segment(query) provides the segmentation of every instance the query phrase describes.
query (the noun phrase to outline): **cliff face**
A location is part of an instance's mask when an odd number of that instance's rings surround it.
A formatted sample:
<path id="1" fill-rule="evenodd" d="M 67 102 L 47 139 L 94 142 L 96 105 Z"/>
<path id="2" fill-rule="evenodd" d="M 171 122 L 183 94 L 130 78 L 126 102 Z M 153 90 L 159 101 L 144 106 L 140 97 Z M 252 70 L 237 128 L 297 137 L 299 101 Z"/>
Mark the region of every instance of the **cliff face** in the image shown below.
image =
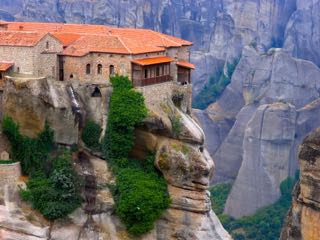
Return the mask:
<path id="1" fill-rule="evenodd" d="M 239 217 L 252 214 L 259 208 L 272 203 L 280 197 L 279 184 L 287 177 L 294 174 L 297 168 L 296 147 L 307 133 L 318 126 L 319 120 L 314 116 L 319 110 L 319 84 L 317 80 L 320 76 L 320 70 L 313 63 L 293 58 L 281 49 L 271 49 L 265 54 L 261 54 L 253 48 L 246 47 L 243 52 L 243 56 L 233 76 L 232 81 L 218 101 L 207 109 L 205 113 L 198 114 L 200 121 L 205 125 L 211 122 L 210 128 L 217 132 L 221 129 L 230 129 L 220 145 L 218 145 L 222 135 L 217 135 L 215 140 L 207 143 L 208 148 L 216 161 L 217 168 L 216 181 L 235 181 L 227 202 L 225 212 L 234 217 Z M 235 104 L 232 99 L 238 99 Z"/>
<path id="2" fill-rule="evenodd" d="M 90 188 L 90 192 L 83 191 L 85 203 L 78 209 L 64 220 L 51 222 L 46 221 L 40 214 L 31 209 L 29 205 L 21 201 L 18 192 L 19 186 L 24 187 L 26 183 L 20 178 L 15 182 L 8 183 L 0 187 L 0 238 L 6 240 L 16 239 L 39 240 L 59 240 L 66 239 L 70 240 L 103 239 L 121 240 L 132 239 L 115 214 L 115 207 L 113 198 L 107 185 L 113 183 L 114 179 L 108 168 L 107 162 L 92 155 L 81 147 L 81 141 L 79 135 L 82 119 L 93 119 L 102 125 L 106 124 L 105 117 L 108 113 L 108 100 L 111 94 L 110 88 L 107 84 L 89 83 L 85 84 L 54 82 L 44 79 L 37 79 L 29 80 L 25 78 L 13 78 L 8 80 L 4 90 L 3 99 L 4 114 L 11 116 L 21 127 L 23 133 L 32 137 L 42 130 L 44 122 L 48 121 L 56 133 L 55 141 L 67 145 L 80 143 L 79 152 L 73 155 L 76 168 L 80 175 L 84 176 L 86 188 Z M 136 142 L 132 154 L 139 158 L 151 152 L 155 153 L 156 157 L 154 165 L 162 172 L 168 184 L 168 191 L 172 200 L 170 207 L 156 223 L 154 230 L 139 239 L 145 240 L 159 240 L 182 239 L 209 240 L 213 239 L 222 240 L 231 239 L 212 210 L 208 188 L 214 169 L 214 164 L 208 152 L 203 148 L 204 140 L 204 134 L 202 130 L 187 112 L 190 112 L 191 90 L 190 86 L 183 86 L 173 83 L 164 84 L 146 87 L 142 91 L 150 114 L 136 131 Z M 171 99 L 177 93 L 182 99 L 177 108 Z M 91 96 L 98 86 L 101 93 L 101 98 L 96 98 Z M 175 129 L 172 123 L 173 119 L 179 120 L 179 128 Z M 90 206 L 90 212 L 86 211 Z M 158 93 L 163 90 L 163 94 Z"/>
<path id="3" fill-rule="evenodd" d="M 320 174 L 319 176 L 320 168 L 320 129 L 317 129 L 304 140 L 301 146 L 299 155 L 300 167 L 300 179 L 295 188 L 293 194 L 293 203 L 286 220 L 281 236 L 280 240 L 298 240 L 302 239 L 315 240 L 320 238 L 319 226 L 320 224 Z"/>

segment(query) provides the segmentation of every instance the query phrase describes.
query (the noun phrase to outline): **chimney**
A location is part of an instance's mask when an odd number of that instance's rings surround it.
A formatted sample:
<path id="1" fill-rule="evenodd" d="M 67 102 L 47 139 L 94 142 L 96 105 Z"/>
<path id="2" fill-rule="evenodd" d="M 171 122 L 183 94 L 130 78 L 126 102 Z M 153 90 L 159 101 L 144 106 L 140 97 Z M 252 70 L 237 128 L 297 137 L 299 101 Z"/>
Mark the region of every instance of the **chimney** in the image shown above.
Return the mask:
<path id="1" fill-rule="evenodd" d="M 8 28 L 8 23 L 5 22 L 1 22 L 0 20 L 0 30 L 7 30 Z"/>
<path id="2" fill-rule="evenodd" d="M 21 31 L 25 28 L 21 25 L 19 27 L 20 32 Z"/>

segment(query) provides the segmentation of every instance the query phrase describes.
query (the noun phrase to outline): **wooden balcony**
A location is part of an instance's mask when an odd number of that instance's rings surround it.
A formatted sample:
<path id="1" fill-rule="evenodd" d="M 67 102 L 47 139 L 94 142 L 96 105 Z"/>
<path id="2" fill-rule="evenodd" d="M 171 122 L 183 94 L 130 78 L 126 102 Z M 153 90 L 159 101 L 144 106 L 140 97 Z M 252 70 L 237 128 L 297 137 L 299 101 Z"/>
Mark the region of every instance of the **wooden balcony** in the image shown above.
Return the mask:
<path id="1" fill-rule="evenodd" d="M 170 81 L 172 81 L 172 77 L 169 75 L 166 75 L 162 76 L 154 77 L 142 79 L 135 79 L 133 84 L 135 85 L 133 86 L 146 86 L 156 84 L 162 83 Z"/>

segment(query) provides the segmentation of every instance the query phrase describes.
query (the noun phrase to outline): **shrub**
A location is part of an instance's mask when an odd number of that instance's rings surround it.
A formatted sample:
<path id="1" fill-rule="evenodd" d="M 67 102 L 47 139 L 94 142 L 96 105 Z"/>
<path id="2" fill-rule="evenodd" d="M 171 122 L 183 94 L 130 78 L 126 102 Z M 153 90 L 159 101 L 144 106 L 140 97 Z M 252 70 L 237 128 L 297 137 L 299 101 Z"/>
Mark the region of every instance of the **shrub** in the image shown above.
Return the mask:
<path id="1" fill-rule="evenodd" d="M 134 159 L 129 159 L 129 154 L 134 144 L 134 129 L 147 116 L 147 110 L 144 104 L 144 99 L 142 95 L 134 90 L 131 83 L 127 77 L 117 76 L 111 79 L 113 86 L 113 93 L 111 97 L 110 104 L 109 116 L 106 134 L 103 143 L 103 151 L 116 177 L 116 186 L 112 186 L 112 190 L 116 205 L 116 212 L 131 234 L 138 235 L 144 234 L 153 228 L 154 223 L 170 204 L 170 199 L 167 190 L 167 186 L 165 181 L 162 176 L 158 173 L 154 166 L 154 156 L 150 156 L 142 162 Z"/>
<path id="2" fill-rule="evenodd" d="M 33 174 L 27 184 L 27 189 L 22 191 L 21 195 L 24 200 L 30 202 L 35 210 L 39 210 L 47 219 L 52 220 L 64 217 L 71 213 L 80 206 L 81 202 L 80 192 L 81 184 L 80 178 L 74 170 L 72 164 L 72 158 L 70 152 L 63 152 L 58 155 L 58 157 L 52 160 L 53 169 L 52 170 L 48 177 L 43 171 L 38 171 Z"/>
<path id="3" fill-rule="evenodd" d="M 120 170 L 117 176 L 117 190 L 116 211 L 119 217 L 123 220 L 127 227 L 129 232 L 136 235 L 140 235 L 149 231 L 154 228 L 154 222 L 160 217 L 164 210 L 168 208 L 170 201 L 167 192 L 167 186 L 165 180 L 156 174 L 148 174 L 141 168 L 132 167 Z"/>
<path id="4" fill-rule="evenodd" d="M 54 134 L 48 123 L 46 122 L 44 130 L 40 133 L 36 139 L 32 139 L 28 137 L 21 135 L 18 124 L 15 123 L 12 118 L 5 116 L 2 123 L 3 132 L 7 136 L 9 141 L 11 145 L 11 155 L 13 160 L 21 162 L 22 169 L 25 174 L 29 174 L 42 168 L 44 164 L 46 159 L 48 158 L 49 154 L 53 147 Z"/>
<path id="5" fill-rule="evenodd" d="M 101 150 L 100 137 L 102 130 L 100 126 L 93 121 L 91 120 L 87 122 L 83 130 L 82 135 L 82 139 L 86 145 L 88 147 L 94 150 L 100 151 Z"/>
<path id="6" fill-rule="evenodd" d="M 144 104 L 144 99 L 142 95 L 134 90 L 131 83 L 127 77 L 117 76 L 110 79 L 113 86 L 113 93 L 111 97 L 107 129 L 106 135 L 104 141 L 104 151 L 108 159 L 116 159 L 127 158 L 129 153 L 133 146 L 134 142 L 134 128 L 147 116 L 147 110 Z"/>

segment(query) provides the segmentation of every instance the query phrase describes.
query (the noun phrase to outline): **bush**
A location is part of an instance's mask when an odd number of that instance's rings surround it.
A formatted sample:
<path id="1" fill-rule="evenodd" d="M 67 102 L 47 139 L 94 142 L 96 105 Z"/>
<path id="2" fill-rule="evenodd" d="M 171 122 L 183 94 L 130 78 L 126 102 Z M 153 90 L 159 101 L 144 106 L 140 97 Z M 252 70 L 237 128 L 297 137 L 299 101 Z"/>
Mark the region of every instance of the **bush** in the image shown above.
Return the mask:
<path id="1" fill-rule="evenodd" d="M 129 153 L 133 146 L 134 142 L 134 132 L 135 126 L 139 124 L 147 115 L 147 110 L 144 104 L 144 99 L 142 95 L 134 90 L 131 83 L 127 77 L 117 76 L 110 79 L 113 86 L 113 93 L 110 100 L 110 105 L 107 129 L 104 141 L 104 152 L 108 159 L 116 159 L 127 158 Z"/>
<path id="2" fill-rule="evenodd" d="M 44 167 L 45 160 L 48 158 L 49 154 L 53 147 L 54 134 L 48 123 L 46 122 L 44 130 L 40 133 L 36 139 L 32 139 L 22 135 L 20 133 L 18 124 L 15 123 L 12 118 L 5 116 L 2 123 L 3 132 L 7 136 L 9 141 L 11 145 L 11 155 L 13 160 L 21 162 L 22 169 L 25 174 L 29 174 L 40 169 Z"/>
<path id="3" fill-rule="evenodd" d="M 129 159 L 129 154 L 134 144 L 134 129 L 147 116 L 147 110 L 144 104 L 144 99 L 142 95 L 134 90 L 131 83 L 127 77 L 117 76 L 111 79 L 113 86 L 113 93 L 111 97 L 110 104 L 109 116 L 106 134 L 103 143 L 103 151 L 107 160 L 110 164 L 112 170 L 116 177 L 116 186 L 112 186 L 112 190 L 116 205 L 116 212 L 131 234 L 138 235 L 144 234 L 153 228 L 155 222 L 165 210 L 169 207 L 170 201 L 165 180 L 157 171 L 154 166 L 154 156 L 150 156 L 142 162 L 134 159 Z"/>
<path id="4" fill-rule="evenodd" d="M 72 158 L 70 152 L 63 152 L 58 155 L 58 157 L 52 160 L 53 167 L 51 172 L 48 177 L 43 171 L 38 171 L 33 174 L 27 184 L 27 190 L 23 190 L 21 193 L 22 198 L 26 201 L 28 201 L 32 204 L 33 208 L 41 212 L 47 219 L 52 220 L 64 217 L 71 213 L 80 206 L 81 202 L 80 192 L 81 184 L 80 178 L 74 170 L 72 164 Z"/>
<path id="5" fill-rule="evenodd" d="M 154 223 L 161 215 L 165 209 L 167 209 L 170 203 L 169 197 L 167 193 L 167 186 L 165 180 L 156 174 L 146 174 L 143 168 L 129 167 L 119 171 L 117 175 L 117 185 L 116 189 L 117 193 L 116 202 L 116 211 L 118 215 L 124 222 L 128 228 L 129 232 L 136 235 L 140 235 L 153 229 Z"/>
<path id="6" fill-rule="evenodd" d="M 100 151 L 101 150 L 100 137 L 102 130 L 100 126 L 93 121 L 91 120 L 87 122 L 83 130 L 82 135 L 82 139 L 86 145 L 88 147 L 94 150 Z"/>
<path id="7" fill-rule="evenodd" d="M 52 220 L 63 218 L 80 206 L 81 202 L 80 192 L 81 184 L 79 177 L 73 168 L 71 152 L 60 152 L 56 158 L 50 160 L 49 156 L 53 149 L 54 132 L 46 122 L 44 130 L 40 133 L 36 139 L 32 139 L 22 135 L 19 130 L 19 126 L 9 117 L 5 117 L 2 124 L 3 130 L 11 144 L 13 160 L 20 161 L 24 172 L 29 175 L 29 180 L 27 184 L 27 189 L 21 191 L 22 199 L 31 203 L 33 208 L 41 212 L 47 219 Z"/>

